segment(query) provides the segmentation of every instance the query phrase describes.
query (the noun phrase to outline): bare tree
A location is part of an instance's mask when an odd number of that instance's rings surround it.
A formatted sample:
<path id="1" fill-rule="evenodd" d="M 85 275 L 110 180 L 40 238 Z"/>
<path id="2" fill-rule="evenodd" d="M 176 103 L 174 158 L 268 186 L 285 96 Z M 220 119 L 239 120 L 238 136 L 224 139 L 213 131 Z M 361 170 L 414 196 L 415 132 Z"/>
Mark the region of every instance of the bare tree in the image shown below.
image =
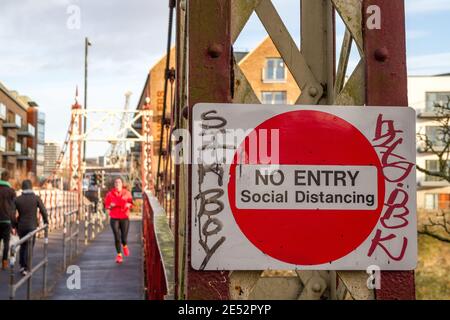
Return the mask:
<path id="1" fill-rule="evenodd" d="M 419 142 L 419 147 L 422 151 L 430 153 L 437 157 L 437 170 L 431 170 L 417 165 L 417 169 L 426 175 L 439 178 L 450 183 L 450 164 L 449 160 L 450 154 L 450 95 L 445 102 L 439 103 L 434 103 L 433 113 L 435 114 L 434 119 L 438 124 L 435 130 L 431 136 L 426 132 L 417 134 Z M 426 234 L 443 241 L 450 242 L 450 222 L 448 218 L 449 210 L 441 210 L 433 217 L 428 217 L 428 220 L 419 229 L 419 233 Z"/>
<path id="2" fill-rule="evenodd" d="M 436 131 L 434 135 L 430 137 L 427 133 L 419 133 L 417 134 L 419 141 L 419 147 L 422 151 L 431 153 L 438 157 L 438 171 L 432 171 L 420 166 L 416 166 L 418 170 L 428 175 L 440 178 L 450 183 L 450 172 L 449 168 L 450 144 L 450 95 L 445 103 L 435 103 L 434 108 L 435 120 L 440 124 L 436 127 Z"/>

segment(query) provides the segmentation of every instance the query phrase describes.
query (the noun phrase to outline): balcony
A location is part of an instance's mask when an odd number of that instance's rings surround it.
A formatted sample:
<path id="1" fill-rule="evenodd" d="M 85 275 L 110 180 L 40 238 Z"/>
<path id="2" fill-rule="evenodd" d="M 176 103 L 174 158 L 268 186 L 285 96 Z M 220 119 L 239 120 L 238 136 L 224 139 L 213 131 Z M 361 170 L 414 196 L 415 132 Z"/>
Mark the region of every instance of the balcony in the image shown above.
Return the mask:
<path id="1" fill-rule="evenodd" d="M 3 128 L 6 129 L 19 129 L 22 127 L 15 122 L 12 122 L 8 120 L 7 121 L 3 123 Z"/>
<path id="2" fill-rule="evenodd" d="M 22 152 L 22 146 L 21 144 L 16 142 L 17 143 L 7 143 L 6 147 L 6 151 L 2 153 L 3 156 L 8 157 L 15 157 L 21 154 Z"/>
<path id="3" fill-rule="evenodd" d="M 450 114 L 446 114 L 438 113 L 434 111 L 428 111 L 426 110 L 423 112 L 418 113 L 417 117 L 421 119 L 435 119 L 444 118 L 450 116 Z"/>
<path id="4" fill-rule="evenodd" d="M 22 152 L 18 154 L 17 158 L 18 160 L 22 160 L 33 161 L 35 158 L 35 153 L 34 149 L 30 148 L 28 148 L 22 151 Z"/>
<path id="5" fill-rule="evenodd" d="M 33 125 L 29 124 L 28 125 L 21 128 L 17 133 L 18 136 L 27 137 L 35 137 L 35 128 Z"/>
<path id="6" fill-rule="evenodd" d="M 433 153 L 433 151 L 429 148 L 428 148 L 423 145 L 419 145 L 416 150 L 417 150 L 418 153 Z M 435 152 L 441 152 L 443 151 L 445 147 L 443 146 L 434 146 L 433 148 Z"/>
<path id="7" fill-rule="evenodd" d="M 419 187 L 428 188 L 435 188 L 446 187 L 450 186 L 450 183 L 444 180 L 439 180 L 441 181 L 421 181 L 418 183 Z"/>

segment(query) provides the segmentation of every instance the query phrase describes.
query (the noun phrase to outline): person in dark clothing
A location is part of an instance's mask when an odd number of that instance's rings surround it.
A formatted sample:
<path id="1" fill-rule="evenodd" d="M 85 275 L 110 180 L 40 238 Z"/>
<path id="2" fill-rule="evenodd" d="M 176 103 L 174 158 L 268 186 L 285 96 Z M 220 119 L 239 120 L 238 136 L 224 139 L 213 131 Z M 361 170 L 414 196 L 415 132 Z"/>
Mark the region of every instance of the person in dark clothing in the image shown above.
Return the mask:
<path id="1" fill-rule="evenodd" d="M 0 186 L 0 244 L 2 240 L 3 242 L 2 269 L 5 270 L 8 265 L 8 257 L 9 245 L 12 228 L 15 223 L 15 212 L 16 214 L 15 203 L 16 194 L 8 182 L 10 178 L 8 171 L 4 171 L 1 175 Z"/>
<path id="2" fill-rule="evenodd" d="M 35 194 L 32 189 L 32 184 L 30 180 L 24 180 L 22 183 L 22 194 L 16 199 L 15 203 L 18 214 L 17 224 L 17 228 L 20 239 L 24 237 L 29 233 L 35 230 L 39 224 L 37 216 L 37 212 L 38 208 L 43 220 L 44 224 L 48 224 L 48 215 L 45 207 L 40 197 Z M 26 242 L 20 246 L 20 257 L 19 261 L 21 269 L 20 270 L 23 275 L 25 275 L 29 272 L 28 259 L 28 246 L 29 242 Z M 34 248 L 35 239 L 34 237 L 31 244 Z"/>

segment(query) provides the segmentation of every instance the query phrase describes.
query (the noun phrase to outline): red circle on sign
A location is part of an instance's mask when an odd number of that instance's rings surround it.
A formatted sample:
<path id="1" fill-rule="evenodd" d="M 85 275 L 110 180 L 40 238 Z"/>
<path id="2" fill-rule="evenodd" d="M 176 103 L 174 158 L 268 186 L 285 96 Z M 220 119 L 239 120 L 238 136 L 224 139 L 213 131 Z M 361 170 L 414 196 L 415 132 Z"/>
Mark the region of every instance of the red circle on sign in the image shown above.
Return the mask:
<path id="1" fill-rule="evenodd" d="M 378 187 L 377 206 L 375 210 L 344 210 L 276 209 L 240 209 L 236 207 L 236 167 L 238 160 L 238 153 L 236 153 L 230 169 L 230 178 L 228 186 L 228 195 L 232 212 L 237 224 L 245 236 L 259 249 L 264 253 L 283 262 L 298 265 L 314 265 L 332 262 L 349 254 L 364 242 L 377 224 L 384 204 L 385 185 L 380 160 L 372 145 L 360 131 L 348 122 L 334 115 L 318 111 L 300 110 L 277 115 L 258 126 L 253 133 L 259 138 L 260 130 L 279 129 L 279 165 L 336 165 L 375 166 L 377 170 Z M 261 164 L 260 157 L 252 158 L 238 161 L 244 164 Z M 249 155 L 248 135 L 240 147 Z M 267 150 L 271 150 L 269 132 Z"/>

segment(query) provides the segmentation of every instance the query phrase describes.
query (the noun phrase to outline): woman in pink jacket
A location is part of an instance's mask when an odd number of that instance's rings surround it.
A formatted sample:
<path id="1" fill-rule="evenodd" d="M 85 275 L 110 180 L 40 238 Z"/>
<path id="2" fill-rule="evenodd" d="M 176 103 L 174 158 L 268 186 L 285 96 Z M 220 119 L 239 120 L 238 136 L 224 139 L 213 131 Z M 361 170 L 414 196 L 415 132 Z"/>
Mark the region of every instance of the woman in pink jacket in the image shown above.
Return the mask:
<path id="1" fill-rule="evenodd" d="M 122 178 L 116 178 L 114 181 L 114 187 L 107 195 L 105 199 L 105 207 L 108 211 L 109 209 L 110 221 L 115 240 L 115 245 L 117 253 L 116 263 L 123 263 L 122 251 L 122 247 L 124 256 L 129 256 L 129 250 L 127 244 L 127 240 L 129 225 L 129 213 L 132 206 L 132 195 L 124 186 Z"/>

